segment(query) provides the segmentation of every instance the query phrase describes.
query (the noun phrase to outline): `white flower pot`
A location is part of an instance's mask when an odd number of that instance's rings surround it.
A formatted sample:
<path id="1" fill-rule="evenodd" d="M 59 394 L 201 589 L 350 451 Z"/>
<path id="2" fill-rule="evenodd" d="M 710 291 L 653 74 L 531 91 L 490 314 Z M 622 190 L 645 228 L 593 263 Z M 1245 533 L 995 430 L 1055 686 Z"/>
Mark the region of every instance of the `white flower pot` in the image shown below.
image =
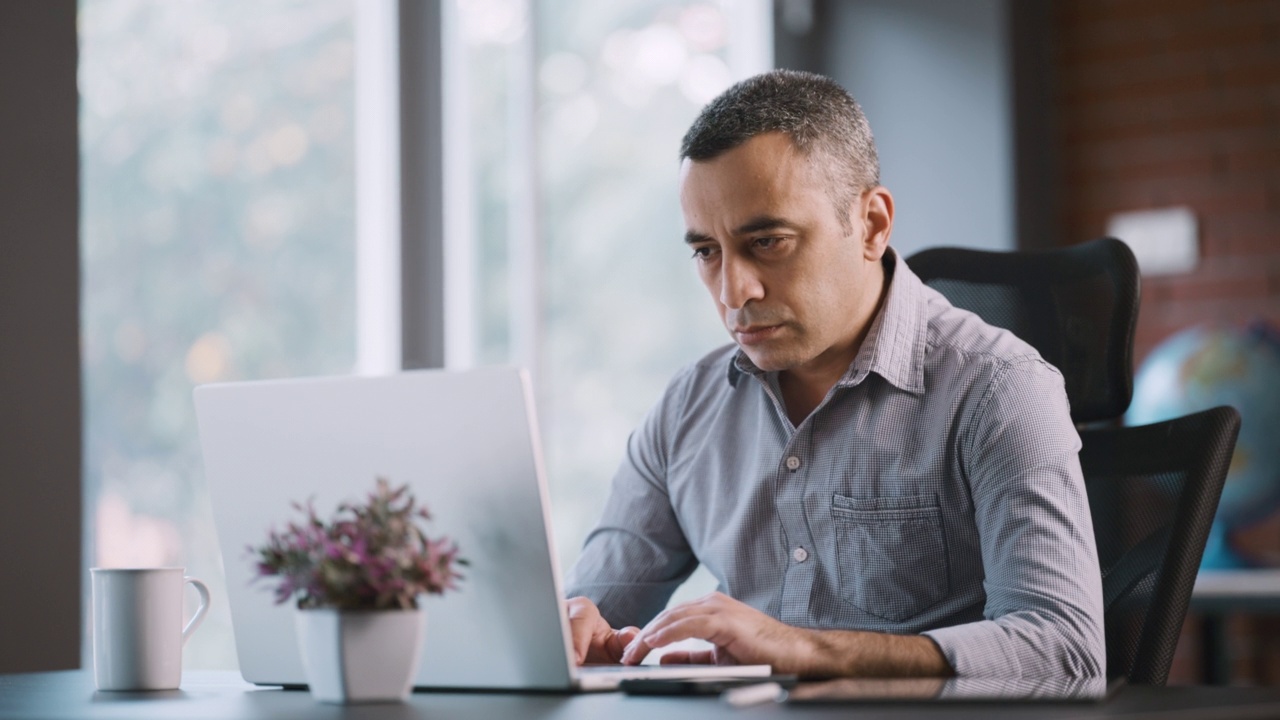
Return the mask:
<path id="1" fill-rule="evenodd" d="M 425 611 L 421 608 L 413 610 L 340 611 L 329 609 L 299 609 L 294 613 L 300 651 L 311 694 L 318 701 L 332 703 L 402 702 L 408 697 L 418 668 L 425 629 Z"/>

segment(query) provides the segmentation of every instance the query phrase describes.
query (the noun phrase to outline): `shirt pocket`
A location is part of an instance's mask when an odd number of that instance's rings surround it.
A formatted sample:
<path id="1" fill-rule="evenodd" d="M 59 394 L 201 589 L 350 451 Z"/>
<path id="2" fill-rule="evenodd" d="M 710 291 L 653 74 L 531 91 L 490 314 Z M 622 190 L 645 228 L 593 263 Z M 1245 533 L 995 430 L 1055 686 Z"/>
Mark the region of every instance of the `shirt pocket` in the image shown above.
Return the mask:
<path id="1" fill-rule="evenodd" d="M 832 512 L 836 538 L 839 591 L 844 600 L 862 611 L 890 621 L 899 622 L 916 615 L 944 598 L 949 591 L 948 561 L 941 512 L 935 497 L 922 495 L 872 498 L 853 498 L 835 494 L 832 501 Z"/>

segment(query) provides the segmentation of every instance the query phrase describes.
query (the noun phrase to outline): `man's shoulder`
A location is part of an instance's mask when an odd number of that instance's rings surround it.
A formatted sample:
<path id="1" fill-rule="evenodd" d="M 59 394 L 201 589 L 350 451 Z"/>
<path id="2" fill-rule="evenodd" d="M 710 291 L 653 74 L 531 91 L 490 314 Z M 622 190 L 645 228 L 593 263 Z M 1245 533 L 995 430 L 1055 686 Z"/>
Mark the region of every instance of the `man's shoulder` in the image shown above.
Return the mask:
<path id="1" fill-rule="evenodd" d="M 728 381 L 731 364 L 739 348 L 734 342 L 712 349 L 700 358 L 684 366 L 673 375 L 668 385 L 668 393 L 676 392 L 687 394 L 691 391 L 703 391 L 723 388 L 728 389 Z"/>
<path id="2" fill-rule="evenodd" d="M 686 371 L 701 374 L 719 372 L 722 376 L 727 377 L 728 370 L 739 349 L 735 343 L 728 343 L 710 351 L 696 361 L 687 366 Z"/>
<path id="3" fill-rule="evenodd" d="M 954 306 L 939 292 L 926 286 L 925 293 L 928 321 L 926 336 L 926 353 L 934 359 L 943 362 L 961 362 L 989 370 L 1016 366 L 1043 369 L 1053 374 L 1060 374 L 1057 369 L 1047 362 L 1034 347 L 1009 330 L 989 324 L 975 313 Z"/>
<path id="4" fill-rule="evenodd" d="M 738 348 L 735 344 L 730 343 L 712 350 L 697 360 L 684 366 L 671 377 L 663 394 L 662 404 L 669 406 L 673 404 L 685 405 L 694 397 L 704 397 L 732 391 L 729 381 L 730 368 Z"/>

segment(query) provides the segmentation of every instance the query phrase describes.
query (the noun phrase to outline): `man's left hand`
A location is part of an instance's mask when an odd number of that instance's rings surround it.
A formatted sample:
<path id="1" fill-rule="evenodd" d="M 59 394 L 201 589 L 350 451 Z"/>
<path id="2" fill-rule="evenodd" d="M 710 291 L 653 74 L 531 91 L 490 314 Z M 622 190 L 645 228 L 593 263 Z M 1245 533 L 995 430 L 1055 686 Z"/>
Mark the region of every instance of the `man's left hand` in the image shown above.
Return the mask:
<path id="1" fill-rule="evenodd" d="M 694 638 L 705 640 L 716 646 L 712 650 L 694 651 L 670 651 L 661 658 L 662 663 L 723 664 L 770 664 L 778 674 L 805 674 L 812 652 L 811 632 L 786 625 L 743 603 L 717 592 L 666 610 L 645 626 L 628 646 L 622 657 L 623 664 L 639 664 L 651 651 L 685 639 Z"/>

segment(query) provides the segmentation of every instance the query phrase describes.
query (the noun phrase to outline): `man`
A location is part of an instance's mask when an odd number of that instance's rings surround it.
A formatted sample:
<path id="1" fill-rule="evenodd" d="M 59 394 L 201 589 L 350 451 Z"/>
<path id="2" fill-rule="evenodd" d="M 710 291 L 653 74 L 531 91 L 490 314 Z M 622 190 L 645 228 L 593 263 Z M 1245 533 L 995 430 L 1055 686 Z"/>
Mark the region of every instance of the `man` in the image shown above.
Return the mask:
<path id="1" fill-rule="evenodd" d="M 833 81 L 811 74 L 777 70 L 736 84 L 704 109 L 683 140 L 679 198 L 696 267 L 734 341 L 679 373 L 632 438 L 603 515 L 566 582 L 577 661 L 638 663 L 652 650 L 690 637 L 708 640 L 714 650 L 668 652 L 663 662 L 768 663 L 778 672 L 808 676 L 1102 676 L 1105 662 L 1100 576 L 1073 428 L 1061 375 L 1027 344 L 953 306 L 919 280 L 888 246 L 894 215 L 893 197 L 878 181 L 878 161 L 867 121 L 853 99 Z M 672 592 L 702 562 L 720 582 L 720 592 L 662 611 Z"/>

